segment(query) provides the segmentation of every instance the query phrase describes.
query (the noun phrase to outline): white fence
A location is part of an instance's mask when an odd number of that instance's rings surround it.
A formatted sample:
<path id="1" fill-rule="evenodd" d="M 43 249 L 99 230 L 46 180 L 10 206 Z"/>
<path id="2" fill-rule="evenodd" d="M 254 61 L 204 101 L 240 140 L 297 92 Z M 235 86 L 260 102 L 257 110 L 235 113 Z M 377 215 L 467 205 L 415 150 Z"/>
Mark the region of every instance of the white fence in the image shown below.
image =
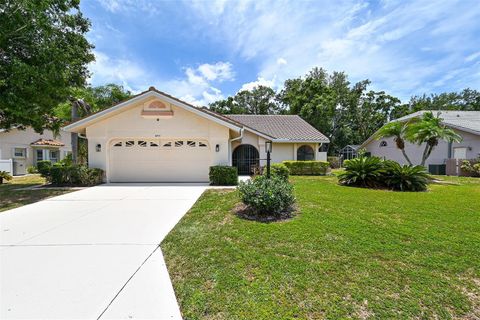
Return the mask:
<path id="1" fill-rule="evenodd" d="M 12 159 L 2 160 L 0 158 L 0 171 L 4 171 L 9 172 L 12 176 L 13 174 L 13 161 Z"/>

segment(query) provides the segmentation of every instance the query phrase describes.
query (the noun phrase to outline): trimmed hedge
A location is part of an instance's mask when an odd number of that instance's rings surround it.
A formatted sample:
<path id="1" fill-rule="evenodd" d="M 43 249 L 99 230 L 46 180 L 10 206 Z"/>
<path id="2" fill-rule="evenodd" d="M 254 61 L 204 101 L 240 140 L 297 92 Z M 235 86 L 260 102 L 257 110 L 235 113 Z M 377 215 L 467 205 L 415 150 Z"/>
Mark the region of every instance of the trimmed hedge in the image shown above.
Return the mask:
<path id="1" fill-rule="evenodd" d="M 228 166 L 211 166 L 209 172 L 209 179 L 211 185 L 221 185 L 225 186 L 230 185 L 238 185 L 238 171 L 236 167 Z"/>
<path id="2" fill-rule="evenodd" d="M 272 177 L 274 176 L 279 177 L 285 180 L 288 180 L 290 172 L 286 165 L 282 163 L 272 163 L 270 169 L 271 169 L 271 173 L 270 171 Z M 263 175 L 267 176 L 267 168 L 265 165 L 263 168 Z"/>
<path id="3" fill-rule="evenodd" d="M 83 165 L 73 165 L 69 166 L 53 165 L 50 169 L 48 174 L 46 177 L 49 182 L 54 185 L 63 186 L 90 186 L 100 184 L 103 182 L 103 177 L 104 173 L 102 169 L 94 168 L 89 168 Z"/>
<path id="4" fill-rule="evenodd" d="M 329 162 L 323 161 L 283 161 L 283 164 L 289 169 L 290 175 L 325 175 L 330 167 Z"/>

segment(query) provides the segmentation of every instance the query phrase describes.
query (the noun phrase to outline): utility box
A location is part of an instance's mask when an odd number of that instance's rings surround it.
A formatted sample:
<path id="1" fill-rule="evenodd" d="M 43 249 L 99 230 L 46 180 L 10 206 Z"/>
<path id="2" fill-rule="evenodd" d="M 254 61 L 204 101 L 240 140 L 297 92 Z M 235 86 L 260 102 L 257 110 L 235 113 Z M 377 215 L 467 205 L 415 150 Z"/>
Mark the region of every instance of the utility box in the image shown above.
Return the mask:
<path id="1" fill-rule="evenodd" d="M 444 164 L 430 164 L 428 168 L 429 173 L 435 175 L 446 175 L 446 165 Z"/>

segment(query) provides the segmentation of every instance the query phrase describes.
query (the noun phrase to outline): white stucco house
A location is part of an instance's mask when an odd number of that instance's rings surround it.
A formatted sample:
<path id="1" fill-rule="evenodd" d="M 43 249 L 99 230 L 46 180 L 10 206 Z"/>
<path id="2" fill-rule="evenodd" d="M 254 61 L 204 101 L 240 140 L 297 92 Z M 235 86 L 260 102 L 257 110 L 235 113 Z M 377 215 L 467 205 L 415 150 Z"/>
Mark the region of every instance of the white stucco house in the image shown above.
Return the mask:
<path id="1" fill-rule="evenodd" d="M 23 129 L 14 128 L 10 130 L 0 130 L 0 171 L 7 171 L 14 175 L 21 175 L 26 174 L 26 169 L 30 166 L 35 165 L 40 160 L 48 160 L 56 162 L 62 159 L 69 153 L 71 153 L 71 136 L 69 132 L 61 131 L 58 136 L 55 136 L 52 131 L 46 130 L 41 135 L 30 128 Z"/>
<path id="2" fill-rule="evenodd" d="M 439 166 L 442 167 L 446 164 L 448 159 L 475 159 L 480 157 L 480 111 L 443 111 L 433 110 L 432 113 L 442 118 L 442 123 L 452 129 L 464 139 L 460 142 L 449 143 L 441 140 L 426 162 L 426 167 L 435 172 Z M 403 164 L 408 164 L 400 151 L 397 147 L 393 138 L 376 140 L 374 135 L 373 135 L 363 143 L 359 148 L 365 148 L 367 152 L 374 156 L 393 160 Z M 406 143 L 405 150 L 413 164 L 420 164 L 425 145 L 419 145 L 410 143 Z M 393 121 L 406 121 L 415 117 L 421 117 L 423 113 L 431 111 L 419 111 Z"/>
<path id="3" fill-rule="evenodd" d="M 330 140 L 298 116 L 288 115 L 221 115 L 204 108 L 199 108 L 151 87 L 148 90 L 114 106 L 65 126 L 64 130 L 78 133 L 80 137 L 88 139 L 88 166 L 105 169 L 107 182 L 207 182 L 210 165 L 232 165 L 237 167 L 240 174 L 250 174 L 253 166 L 264 165 L 266 157 L 265 142 L 272 141 L 273 150 L 271 155 L 274 163 L 286 160 L 326 160 L 325 144 Z"/>

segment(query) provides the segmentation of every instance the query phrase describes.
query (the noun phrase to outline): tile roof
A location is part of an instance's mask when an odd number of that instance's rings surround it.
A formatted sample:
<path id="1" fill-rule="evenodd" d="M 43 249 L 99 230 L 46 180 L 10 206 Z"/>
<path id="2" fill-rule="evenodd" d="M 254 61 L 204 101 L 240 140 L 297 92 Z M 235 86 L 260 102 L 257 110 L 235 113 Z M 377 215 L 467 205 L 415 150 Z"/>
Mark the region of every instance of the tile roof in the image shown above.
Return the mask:
<path id="1" fill-rule="evenodd" d="M 461 130 L 463 129 L 476 134 L 480 135 L 480 111 L 452 111 L 430 110 L 426 110 L 424 111 L 419 111 L 403 117 L 397 119 L 394 121 L 402 121 L 422 116 L 425 112 L 432 112 L 436 116 L 438 115 L 442 120 L 445 125 L 457 128 Z"/>
<path id="2" fill-rule="evenodd" d="M 300 142 L 302 141 L 329 142 L 328 138 L 300 117 L 297 115 L 223 115 L 226 117 L 255 130 L 279 140 L 296 141 Z"/>
<path id="3" fill-rule="evenodd" d="M 157 93 L 209 115 L 236 126 L 240 127 L 244 126 L 259 132 L 274 139 L 294 141 L 317 142 L 329 142 L 329 139 L 297 115 L 225 115 L 212 111 L 205 107 L 197 107 L 187 102 L 181 100 L 169 94 L 159 90 L 154 87 L 150 87 L 149 89 L 131 97 L 113 106 L 109 109 L 133 99 L 146 93 L 152 91 Z M 70 125 L 95 115 L 96 114 L 92 114 L 69 124 Z M 96 113 L 104 111 L 103 110 Z"/>
<path id="4" fill-rule="evenodd" d="M 52 146 L 59 147 L 64 146 L 64 143 L 61 142 L 56 140 L 48 139 L 39 139 L 31 143 L 32 146 Z"/>

